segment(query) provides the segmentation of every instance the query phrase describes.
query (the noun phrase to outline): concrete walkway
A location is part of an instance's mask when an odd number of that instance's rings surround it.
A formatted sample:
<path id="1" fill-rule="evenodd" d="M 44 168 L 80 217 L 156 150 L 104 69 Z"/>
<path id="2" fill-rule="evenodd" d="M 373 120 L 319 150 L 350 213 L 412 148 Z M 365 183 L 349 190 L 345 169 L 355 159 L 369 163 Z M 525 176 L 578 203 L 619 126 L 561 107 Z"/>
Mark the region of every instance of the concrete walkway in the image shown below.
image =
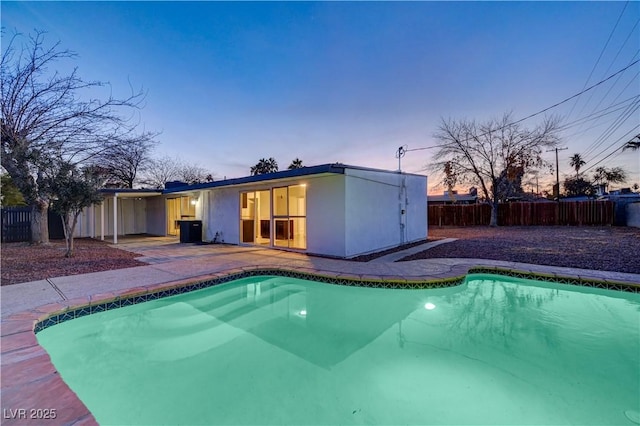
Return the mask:
<path id="1" fill-rule="evenodd" d="M 414 248 L 366 263 L 316 257 L 302 254 L 256 247 L 181 244 L 169 239 L 154 241 L 147 239 L 125 241 L 117 247 L 137 253 L 148 265 L 81 275 L 51 278 L 44 280 L 1 287 L 1 316 L 2 410 L 10 416 L 3 418 L 2 425 L 97 425 L 92 414 L 63 381 L 50 360 L 48 353 L 39 345 L 33 328 L 37 321 L 67 309 L 112 299 L 125 293 L 150 292 L 178 283 L 189 283 L 197 279 L 234 270 L 239 272 L 244 268 L 284 268 L 339 277 L 345 276 L 381 280 L 427 280 L 462 276 L 473 266 L 498 267 L 538 273 L 640 284 L 640 274 L 630 274 L 473 259 L 427 259 L 405 262 L 393 262 L 395 258 L 407 256 Z M 25 416 L 31 408 L 55 409 L 55 419 L 44 420 Z M 417 246 L 416 251 L 424 250 L 426 246 Z M 20 409 L 27 409 L 23 418 Z"/>
<path id="2" fill-rule="evenodd" d="M 395 262 L 403 258 L 426 250 L 437 246 L 443 244 L 449 243 L 457 240 L 457 238 L 445 238 L 445 239 L 434 241 L 428 242 L 403 250 L 396 252 L 391 253 L 369 261 L 373 263 L 390 262 Z"/>
<path id="3" fill-rule="evenodd" d="M 79 275 L 52 278 L 44 280 L 1 287 L 1 318 L 26 310 L 33 309 L 41 305 L 100 294 L 123 291 L 135 287 L 160 284 L 249 267 L 282 267 L 307 271 L 312 270 L 341 275 L 370 276 L 383 278 L 416 279 L 435 279 L 463 275 L 473 266 L 500 267 L 538 273 L 634 283 L 640 283 L 640 274 L 634 274 L 526 264 L 513 262 L 475 259 L 426 259 L 404 262 L 392 262 L 397 257 L 404 257 L 414 250 L 421 251 L 426 247 L 420 246 L 366 263 L 310 256 L 304 254 L 257 247 L 248 247 L 228 245 L 196 245 L 162 241 L 157 244 L 151 244 L 148 240 L 119 243 L 118 248 L 141 254 L 140 260 L 150 264 L 144 266 Z M 434 242 L 442 244 L 445 240 Z"/>

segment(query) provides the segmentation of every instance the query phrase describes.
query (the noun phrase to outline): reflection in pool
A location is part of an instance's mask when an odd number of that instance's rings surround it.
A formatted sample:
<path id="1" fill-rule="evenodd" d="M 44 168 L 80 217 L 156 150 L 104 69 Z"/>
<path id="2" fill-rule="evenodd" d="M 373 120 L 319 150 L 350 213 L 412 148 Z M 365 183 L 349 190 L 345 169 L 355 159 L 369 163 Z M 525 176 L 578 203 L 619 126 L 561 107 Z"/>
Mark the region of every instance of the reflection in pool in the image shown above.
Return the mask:
<path id="1" fill-rule="evenodd" d="M 36 335 L 64 379 L 102 424 L 503 424 L 632 424 L 629 419 L 640 410 L 640 295 L 484 275 L 471 275 L 463 286 L 428 290 L 399 290 L 345 287 L 289 278 L 265 276 L 248 278 L 197 291 L 79 318 L 45 329 Z"/>

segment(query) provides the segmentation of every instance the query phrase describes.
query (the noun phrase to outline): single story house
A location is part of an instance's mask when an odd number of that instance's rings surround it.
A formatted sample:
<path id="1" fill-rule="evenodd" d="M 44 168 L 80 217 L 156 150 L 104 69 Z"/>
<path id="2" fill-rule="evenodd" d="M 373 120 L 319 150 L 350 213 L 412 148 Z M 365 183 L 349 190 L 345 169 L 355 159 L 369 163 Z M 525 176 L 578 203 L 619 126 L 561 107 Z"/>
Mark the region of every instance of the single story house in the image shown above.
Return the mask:
<path id="1" fill-rule="evenodd" d="M 142 234 L 164 236 L 180 234 L 180 220 L 202 220 L 202 239 L 206 241 L 289 249 L 308 253 L 347 258 L 385 249 L 427 238 L 427 176 L 345 165 L 337 163 L 306 167 L 267 174 L 192 185 L 182 185 L 174 183 L 163 190 L 104 189 L 104 202 L 86 210 L 80 219 L 76 235 L 91 237 L 112 235 L 115 244 L 119 235 Z"/>
<path id="2" fill-rule="evenodd" d="M 478 202 L 477 193 L 460 194 L 456 191 L 448 192 L 450 191 L 444 191 L 443 195 L 428 195 L 428 205 L 439 205 L 462 204 L 474 204 Z"/>

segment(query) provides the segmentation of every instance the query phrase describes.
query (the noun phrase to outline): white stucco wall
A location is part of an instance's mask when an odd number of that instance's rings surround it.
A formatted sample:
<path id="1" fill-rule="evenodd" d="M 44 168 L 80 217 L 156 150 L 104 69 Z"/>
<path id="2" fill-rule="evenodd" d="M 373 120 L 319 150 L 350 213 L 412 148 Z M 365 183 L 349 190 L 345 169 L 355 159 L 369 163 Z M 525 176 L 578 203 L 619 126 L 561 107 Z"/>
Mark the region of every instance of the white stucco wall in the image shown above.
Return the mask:
<path id="1" fill-rule="evenodd" d="M 86 207 L 81 213 L 78 217 L 77 223 L 74 232 L 74 238 L 83 238 L 91 236 L 91 225 L 92 227 L 91 218 L 91 207 Z"/>
<path id="2" fill-rule="evenodd" d="M 240 190 L 228 188 L 215 188 L 207 191 L 207 207 L 203 209 L 203 222 L 206 221 L 205 230 L 203 237 L 204 240 L 209 241 L 213 240 L 216 232 L 221 233 L 224 243 L 239 244 L 240 240 L 239 233 L 239 198 Z"/>
<path id="3" fill-rule="evenodd" d="M 117 199 L 118 209 L 118 235 L 125 235 L 147 233 L 151 233 L 155 235 L 165 235 L 162 233 L 155 233 L 148 231 L 147 226 L 148 218 L 147 199 L 127 198 L 122 197 Z M 74 237 L 82 238 L 94 236 L 99 239 L 101 232 L 101 210 L 100 203 L 91 207 L 85 208 L 79 216 L 74 233 Z M 104 199 L 104 219 L 105 223 L 104 228 L 105 235 L 113 235 L 113 198 L 109 197 Z M 164 210 L 158 214 L 161 214 L 164 221 Z"/>
<path id="4" fill-rule="evenodd" d="M 146 213 L 147 227 L 146 232 L 151 235 L 164 236 L 167 234 L 166 217 L 166 201 L 164 196 L 157 196 L 145 198 L 147 204 Z"/>
<path id="5" fill-rule="evenodd" d="M 282 186 L 306 184 L 306 216 L 307 252 L 342 257 L 349 257 L 396 246 L 400 244 L 426 238 L 427 230 L 426 177 L 352 169 L 346 169 L 344 174 L 315 175 L 239 186 L 234 188 L 214 188 L 200 191 L 196 208 L 196 217 L 203 220 L 203 240 L 212 241 L 218 232 L 226 244 L 240 244 L 240 193 L 244 191 L 258 191 Z M 401 215 L 401 209 L 405 209 L 405 214 Z"/>
<path id="6" fill-rule="evenodd" d="M 427 230 L 426 177 L 409 175 L 352 169 L 345 169 L 346 228 L 345 239 L 346 251 L 345 256 L 349 257 L 393 247 L 405 243 L 426 238 Z"/>
<path id="7" fill-rule="evenodd" d="M 307 180 L 307 252 L 342 257 L 346 256 L 345 237 L 345 182 L 344 175 L 330 175 Z"/>
<path id="8" fill-rule="evenodd" d="M 428 218 L 427 195 L 427 176 L 406 175 L 406 182 L 407 199 L 406 210 L 406 238 L 408 243 L 409 242 L 428 238 Z"/>
<path id="9" fill-rule="evenodd" d="M 117 215 L 118 235 L 138 234 L 147 232 L 146 225 L 146 199 L 142 199 L 118 197 L 117 202 Z M 105 204 L 104 212 L 105 218 L 105 235 L 113 235 L 113 198 L 105 198 L 104 202 Z M 100 236 L 100 205 L 96 206 L 96 215 L 95 228 L 96 236 Z"/>

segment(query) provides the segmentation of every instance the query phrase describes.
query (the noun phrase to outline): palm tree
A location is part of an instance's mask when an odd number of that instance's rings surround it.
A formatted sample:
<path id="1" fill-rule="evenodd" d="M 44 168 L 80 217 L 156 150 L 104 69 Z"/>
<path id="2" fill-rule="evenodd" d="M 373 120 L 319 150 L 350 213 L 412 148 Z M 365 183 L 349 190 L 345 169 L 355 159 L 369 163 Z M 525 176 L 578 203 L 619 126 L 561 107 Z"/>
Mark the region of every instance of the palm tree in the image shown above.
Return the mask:
<path id="1" fill-rule="evenodd" d="M 638 134 L 624 145 L 623 150 L 625 150 L 629 149 L 634 151 L 640 149 L 640 134 Z"/>
<path id="2" fill-rule="evenodd" d="M 597 184 L 606 186 L 604 188 L 608 188 L 609 184 L 614 183 L 624 183 L 627 179 L 627 172 L 620 167 L 615 167 L 608 169 L 604 167 L 599 167 L 595 169 L 593 179 Z"/>
<path id="3" fill-rule="evenodd" d="M 303 168 L 302 160 L 296 157 L 296 159 L 294 159 L 288 167 L 288 170 L 291 170 Z"/>
<path id="4" fill-rule="evenodd" d="M 574 168 L 576 171 L 576 180 L 579 176 L 579 170 L 582 166 L 586 164 L 582 157 L 578 152 L 571 157 L 570 158 L 570 166 Z"/>
<path id="5" fill-rule="evenodd" d="M 265 158 L 260 159 L 258 163 L 254 166 L 250 170 L 251 175 L 259 175 L 264 174 L 273 173 L 278 171 L 278 165 L 276 161 L 272 156 L 268 159 L 263 159 Z"/>

